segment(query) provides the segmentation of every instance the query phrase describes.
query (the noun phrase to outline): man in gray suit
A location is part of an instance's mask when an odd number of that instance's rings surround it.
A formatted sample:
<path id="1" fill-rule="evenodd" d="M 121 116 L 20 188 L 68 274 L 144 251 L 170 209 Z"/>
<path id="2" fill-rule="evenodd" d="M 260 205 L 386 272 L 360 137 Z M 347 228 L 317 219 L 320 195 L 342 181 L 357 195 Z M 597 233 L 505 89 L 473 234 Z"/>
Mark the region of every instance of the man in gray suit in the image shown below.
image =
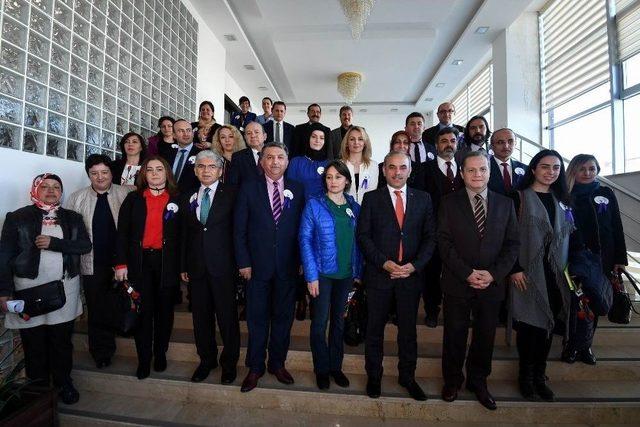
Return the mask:
<path id="1" fill-rule="evenodd" d="M 456 400 L 458 391 L 465 379 L 461 369 L 464 367 L 471 313 L 474 319 L 472 337 L 466 364 L 466 388 L 475 393 L 479 402 L 488 409 L 495 410 L 497 405 L 488 390 L 486 380 L 490 373 L 494 341 L 500 306 L 505 296 L 505 278 L 511 270 L 518 255 L 519 243 L 517 220 L 512 200 L 487 188 L 490 172 L 489 160 L 485 152 L 471 151 L 463 158 L 461 172 L 465 187 L 444 197 L 441 202 L 438 217 L 438 244 L 443 266 L 441 285 L 443 293 L 444 329 L 442 364 L 444 383 L 442 399 L 449 402 Z"/>
<path id="2" fill-rule="evenodd" d="M 332 130 L 330 134 L 331 148 L 332 153 L 333 151 L 333 159 L 340 159 L 341 144 L 344 137 L 347 132 L 352 126 L 353 112 L 352 108 L 349 106 L 342 106 L 339 111 L 341 126 L 337 128 Z"/>

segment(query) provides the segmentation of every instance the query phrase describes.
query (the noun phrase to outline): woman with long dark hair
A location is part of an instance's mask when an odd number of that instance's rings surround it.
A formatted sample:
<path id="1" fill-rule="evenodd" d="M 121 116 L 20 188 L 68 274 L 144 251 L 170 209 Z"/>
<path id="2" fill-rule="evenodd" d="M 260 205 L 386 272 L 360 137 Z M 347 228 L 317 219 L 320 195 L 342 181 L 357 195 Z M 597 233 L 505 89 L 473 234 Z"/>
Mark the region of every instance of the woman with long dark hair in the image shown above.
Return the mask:
<path id="1" fill-rule="evenodd" d="M 161 149 L 174 143 L 173 128 L 174 119 L 169 116 L 163 116 L 158 119 L 157 124 L 159 131 L 148 139 L 148 156 L 159 155 Z"/>
<path id="2" fill-rule="evenodd" d="M 119 144 L 122 155 L 120 159 L 115 160 L 112 165 L 112 180 L 114 184 L 121 185 L 135 185 L 137 177 L 141 169 L 142 164 L 147 155 L 147 147 L 143 137 L 139 134 L 134 132 L 129 132 L 122 137 Z"/>
<path id="3" fill-rule="evenodd" d="M 555 150 L 542 150 L 533 157 L 523 178 L 519 191 L 513 194 L 519 221 L 520 245 L 519 259 L 510 277 L 514 288 L 511 293 L 511 310 L 517 332 L 516 340 L 519 356 L 519 380 L 520 392 L 525 399 L 532 399 L 537 395 L 544 401 L 554 401 L 554 393 L 546 384 L 546 363 L 551 346 L 554 331 L 565 331 L 568 323 L 571 303 L 570 289 L 564 271 L 568 261 L 570 237 L 575 228 L 562 158 Z"/>
<path id="4" fill-rule="evenodd" d="M 618 202 L 614 193 L 610 188 L 602 185 L 597 178 L 601 169 L 597 160 L 593 155 L 585 154 L 578 154 L 570 162 L 567 169 L 567 184 L 572 197 L 577 233 L 585 247 L 594 253 L 600 255 L 604 274 L 609 277 L 624 270 L 628 262 L 624 235 Z M 578 360 L 591 365 L 596 364 L 596 358 L 591 349 L 593 338 L 599 317 L 594 317 L 593 326 L 589 328 L 571 328 L 571 332 L 562 354 L 562 360 L 568 363 L 573 363 Z M 577 313 L 575 309 L 571 312 L 572 322 L 577 322 Z"/>
<path id="5" fill-rule="evenodd" d="M 214 107 L 211 101 L 204 100 L 199 107 L 199 117 L 198 121 L 191 124 L 193 129 L 193 140 L 195 145 L 202 150 L 211 148 L 214 134 L 221 126 L 214 118 Z"/>
<path id="6" fill-rule="evenodd" d="M 160 372 L 166 369 L 166 354 L 173 325 L 173 303 L 176 289 L 179 285 L 179 234 L 180 230 L 178 190 L 170 167 L 164 159 L 158 156 L 152 156 L 143 162 L 142 171 L 136 182 L 137 191 L 130 193 L 125 199 L 120 209 L 118 223 L 116 253 L 116 280 L 129 280 L 134 288 L 140 293 L 141 305 L 138 328 L 135 334 L 135 339 L 138 359 L 137 378 L 143 379 L 149 376 L 152 356 L 154 360 L 154 370 Z"/>

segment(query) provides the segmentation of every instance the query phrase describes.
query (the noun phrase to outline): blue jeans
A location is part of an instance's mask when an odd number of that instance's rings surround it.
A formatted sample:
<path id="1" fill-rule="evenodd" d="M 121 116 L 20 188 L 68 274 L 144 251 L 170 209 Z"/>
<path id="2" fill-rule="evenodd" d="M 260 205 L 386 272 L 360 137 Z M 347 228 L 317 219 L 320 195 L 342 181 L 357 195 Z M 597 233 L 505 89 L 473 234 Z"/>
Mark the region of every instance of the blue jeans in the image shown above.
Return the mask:
<path id="1" fill-rule="evenodd" d="M 329 279 L 320 275 L 319 282 L 319 295 L 312 300 L 313 308 L 313 317 L 311 322 L 310 341 L 314 366 L 314 373 L 319 374 L 327 374 L 334 371 L 341 371 L 344 352 L 343 336 L 344 326 L 344 313 L 349 291 L 352 289 L 353 280 L 351 277 L 344 279 Z M 326 330 L 330 314 L 330 322 L 328 344 L 326 337 Z"/>

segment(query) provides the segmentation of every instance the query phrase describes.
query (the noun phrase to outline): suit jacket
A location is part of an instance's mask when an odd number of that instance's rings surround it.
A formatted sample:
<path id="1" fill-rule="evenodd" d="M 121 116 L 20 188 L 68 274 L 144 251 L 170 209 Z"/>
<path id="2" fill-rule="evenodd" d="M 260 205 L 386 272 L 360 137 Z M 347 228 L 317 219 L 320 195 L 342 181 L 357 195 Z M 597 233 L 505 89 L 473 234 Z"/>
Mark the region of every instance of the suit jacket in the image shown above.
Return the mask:
<path id="1" fill-rule="evenodd" d="M 493 156 L 490 157 L 490 165 L 491 169 L 489 182 L 488 185 L 489 189 L 503 195 L 507 193 L 505 189 L 503 178 L 503 168 L 497 164 Z M 515 190 L 523 178 L 528 166 L 516 160 L 510 159 L 511 165 L 511 177 L 512 189 Z M 518 173 L 521 169 L 522 173 Z"/>
<path id="2" fill-rule="evenodd" d="M 424 185 L 425 181 L 424 174 L 424 163 L 417 163 L 411 160 L 411 172 L 407 180 L 407 186 L 417 190 L 425 191 L 426 190 Z M 387 186 L 386 178 L 385 178 L 383 170 L 384 162 L 380 162 L 378 166 L 378 183 L 377 188 L 386 188 Z"/>
<path id="3" fill-rule="evenodd" d="M 425 130 L 422 135 L 422 142 L 429 143 L 435 146 L 437 141 L 437 134 L 440 129 L 439 124 L 436 125 Z M 451 125 L 456 128 L 460 133 L 464 133 L 464 127 L 456 124 Z"/>
<path id="4" fill-rule="evenodd" d="M 215 277 L 235 275 L 236 271 L 233 247 L 233 209 L 235 204 L 236 192 L 234 187 L 219 182 L 213 197 L 210 211 L 204 226 L 199 220 L 196 214 L 198 188 L 191 194 L 184 194 L 181 201 L 182 218 L 181 231 L 181 254 L 180 271 L 189 273 L 190 278 L 198 278 L 204 276 L 206 272 Z"/>
<path id="5" fill-rule="evenodd" d="M 458 165 L 462 165 L 462 161 L 464 157 L 468 152 L 472 151 L 470 144 L 468 144 L 463 141 L 457 150 L 454 156 L 455 159 Z M 477 151 L 485 152 L 483 153 L 487 154 L 487 152 L 486 148 L 482 147 Z"/>
<path id="6" fill-rule="evenodd" d="M 235 207 L 234 218 L 234 243 L 236 260 L 239 268 L 252 267 L 252 278 L 260 280 L 268 280 L 276 277 L 280 279 L 291 280 L 297 275 L 299 266 L 298 232 L 302 209 L 304 205 L 304 191 L 302 185 L 295 181 L 284 178 L 285 191 L 290 191 L 293 197 L 289 198 L 285 197 L 282 213 L 277 224 L 274 221 L 265 178 L 253 180 L 248 180 L 243 183 L 239 191 Z"/>
<path id="7" fill-rule="evenodd" d="M 249 123 L 257 120 L 257 115 L 252 112 L 247 112 L 247 114 L 243 117 L 242 113 L 235 113 L 231 114 L 230 124 L 237 128 L 243 133 L 246 127 Z"/>
<path id="8" fill-rule="evenodd" d="M 519 252 L 519 237 L 517 220 L 512 200 L 489 189 L 487 196 L 487 214 L 484 238 L 480 239 L 473 213 L 466 189 L 463 188 L 444 197 L 441 202 L 438 217 L 438 246 L 443 264 L 441 286 L 443 293 L 451 296 L 469 298 L 474 297 L 500 300 L 504 299 L 505 293 L 504 279 L 509 273 L 515 262 Z M 466 280 L 474 269 L 490 271 L 495 281 L 483 290 L 472 289 Z"/>
<path id="9" fill-rule="evenodd" d="M 233 152 L 231 163 L 231 169 L 229 173 L 228 182 L 233 185 L 239 186 L 246 180 L 252 180 L 260 178 L 262 175 L 261 170 L 257 165 L 251 148 L 247 148 L 234 153 Z"/>
<path id="10" fill-rule="evenodd" d="M 357 227 L 357 240 L 366 261 L 364 281 L 369 287 L 380 289 L 386 289 L 394 287 L 394 281 L 390 279 L 389 273 L 383 269 L 383 264 L 388 260 L 398 263 L 398 251 L 401 239 L 403 246 L 403 259 L 401 264 L 411 263 L 417 269 L 415 274 L 423 269 L 433 254 L 435 243 L 435 219 L 433 213 L 431 200 L 428 193 L 407 187 L 405 214 L 402 230 L 397 222 L 392 200 L 387 186 L 365 194 Z"/>
<path id="11" fill-rule="evenodd" d="M 291 149 L 289 153 L 289 158 L 305 155 L 305 147 L 308 145 L 310 133 L 309 128 L 309 121 L 295 126 L 293 140 Z M 325 135 L 330 135 L 331 131 L 329 127 L 323 126 L 324 128 Z M 327 152 L 332 154 L 332 150 Z"/>
<path id="12" fill-rule="evenodd" d="M 283 141 L 282 141 L 290 152 L 291 152 L 292 145 L 294 133 L 294 126 L 287 122 L 283 121 Z M 275 122 L 271 120 L 263 125 L 265 133 L 267 134 L 266 142 L 274 142 L 274 132 Z"/>
<path id="13" fill-rule="evenodd" d="M 338 127 L 338 128 L 331 130 L 330 135 L 331 150 L 334 159 L 338 159 L 342 156 L 340 156 L 342 140 L 343 139 L 341 131 L 342 127 Z"/>
<path id="14" fill-rule="evenodd" d="M 451 192 L 444 188 L 444 180 L 446 177 L 439 168 L 437 159 L 422 164 L 425 191 L 426 191 L 430 194 L 435 213 L 438 212 L 440 202 L 443 196 Z M 459 167 L 453 182 L 453 187 L 457 190 L 465 186 L 459 169 Z"/>
<path id="15" fill-rule="evenodd" d="M 194 173 L 195 157 L 201 150 L 193 144 L 185 160 L 179 180 L 177 182 L 180 193 L 187 193 L 200 185 L 198 180 Z M 170 168 L 172 169 L 177 154 L 180 148 L 173 148 L 171 145 L 160 150 L 160 154 L 168 163 Z"/>

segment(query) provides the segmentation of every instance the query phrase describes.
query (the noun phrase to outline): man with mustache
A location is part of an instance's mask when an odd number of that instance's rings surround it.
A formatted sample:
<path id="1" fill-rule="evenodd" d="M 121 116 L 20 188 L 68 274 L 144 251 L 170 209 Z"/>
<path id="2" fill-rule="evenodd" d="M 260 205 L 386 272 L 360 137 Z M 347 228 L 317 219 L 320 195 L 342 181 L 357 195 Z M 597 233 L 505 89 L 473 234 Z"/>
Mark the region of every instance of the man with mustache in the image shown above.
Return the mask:
<path id="1" fill-rule="evenodd" d="M 460 132 L 464 131 L 463 127 L 452 122 L 453 118 L 455 115 L 455 108 L 453 104 L 449 102 L 444 102 L 438 106 L 437 112 L 436 114 L 439 121 L 436 125 L 425 130 L 422 134 L 422 141 L 435 146 L 438 138 L 438 132 L 442 129 L 448 127 L 456 128 Z"/>
<path id="2" fill-rule="evenodd" d="M 299 156 L 303 156 L 305 152 L 305 148 L 308 144 L 311 131 L 309 126 L 313 123 L 320 123 L 321 113 L 321 107 L 316 102 L 308 106 L 307 110 L 308 122 L 297 125 L 294 130 L 293 143 L 290 154 L 290 158 Z M 327 136 L 331 133 L 331 129 L 323 125 L 324 132 Z M 328 160 L 332 160 L 333 156 L 332 151 L 330 151 Z"/>
<path id="3" fill-rule="evenodd" d="M 452 127 L 442 128 L 438 133 L 436 145 L 437 153 L 437 158 L 424 164 L 424 187 L 431 197 L 434 208 L 434 213 L 437 214 L 441 198 L 463 187 L 464 183 L 459 172 L 459 166 L 455 159 L 455 155 L 457 150 L 458 130 Z M 423 287 L 423 295 L 425 314 L 424 323 L 429 327 L 436 328 L 442 300 L 442 292 L 440 284 L 440 278 L 442 267 L 442 262 L 437 249 L 425 269 Z"/>
<path id="4" fill-rule="evenodd" d="M 477 115 L 471 118 L 468 122 L 464 130 L 464 138 L 460 143 L 456 155 L 456 160 L 460 165 L 462 159 L 467 152 L 476 151 L 487 152 L 487 144 L 491 135 L 491 132 L 487 120 L 482 116 Z"/>

